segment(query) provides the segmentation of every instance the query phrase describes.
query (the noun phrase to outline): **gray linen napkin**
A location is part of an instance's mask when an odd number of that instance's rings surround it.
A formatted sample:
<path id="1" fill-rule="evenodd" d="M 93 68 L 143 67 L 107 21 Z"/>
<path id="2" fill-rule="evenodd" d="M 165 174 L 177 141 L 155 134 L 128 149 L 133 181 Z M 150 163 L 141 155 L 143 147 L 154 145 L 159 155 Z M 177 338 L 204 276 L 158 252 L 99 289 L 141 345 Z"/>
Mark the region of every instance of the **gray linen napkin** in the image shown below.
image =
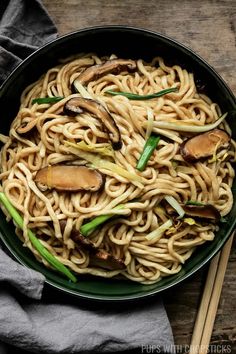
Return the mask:
<path id="1" fill-rule="evenodd" d="M 63 298 L 61 293 L 48 289 L 44 283 L 45 279 L 42 275 L 17 263 L 0 248 L 0 342 L 0 353 L 8 353 L 4 347 L 4 342 L 32 353 L 103 353 L 133 350 L 144 353 L 160 352 L 161 348 L 169 353 L 173 352 L 173 338 L 171 328 L 164 307 L 160 298 L 153 298 L 141 303 L 112 305 L 91 303 L 87 304 L 75 298 Z M 0 83 L 4 80 L 17 64 L 31 53 L 39 46 L 57 37 L 56 29 L 39 0 L 0 0 Z M 19 349 L 11 351 L 17 354 Z"/>
<path id="2" fill-rule="evenodd" d="M 150 348 L 157 348 L 160 353 L 161 348 L 169 349 L 173 344 L 171 331 L 165 310 L 159 298 L 149 299 L 146 303 L 109 305 L 91 303 L 86 305 L 78 299 L 67 299 L 68 303 L 56 294 L 52 295 L 45 300 L 35 301 L 41 297 L 44 279 L 42 275 L 18 264 L 9 257 L 0 249 L 0 281 L 1 285 L 0 296 L 0 340 L 14 345 L 34 353 L 106 353 L 136 349 L 136 353 L 141 352 L 146 353 L 150 352 Z M 4 282 L 8 282 L 11 286 L 4 287 Z M 27 295 L 22 297 L 20 293 Z"/>

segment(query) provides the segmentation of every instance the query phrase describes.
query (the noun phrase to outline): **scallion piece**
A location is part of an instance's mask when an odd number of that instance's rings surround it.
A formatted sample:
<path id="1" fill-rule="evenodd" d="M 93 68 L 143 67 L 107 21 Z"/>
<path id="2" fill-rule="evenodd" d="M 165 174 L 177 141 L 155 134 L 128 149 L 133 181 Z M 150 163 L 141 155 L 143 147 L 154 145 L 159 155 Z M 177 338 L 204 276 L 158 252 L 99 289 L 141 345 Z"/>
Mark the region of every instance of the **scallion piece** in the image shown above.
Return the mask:
<path id="1" fill-rule="evenodd" d="M 178 89 L 176 88 L 168 88 L 155 93 L 146 95 L 142 95 L 126 92 L 122 92 L 110 90 L 107 90 L 106 93 L 113 95 L 121 95 L 126 97 L 132 100 L 144 100 L 151 99 L 155 98 L 160 97 L 166 94 L 178 91 Z"/>
<path id="2" fill-rule="evenodd" d="M 160 226 L 155 230 L 145 236 L 146 239 L 150 241 L 151 239 L 152 241 L 155 240 L 157 242 L 162 236 L 165 232 L 166 231 L 173 225 L 173 223 L 171 219 L 170 219 L 165 222 L 165 223 Z"/>
<path id="3" fill-rule="evenodd" d="M 85 87 L 81 84 L 79 80 L 74 80 L 73 85 L 74 88 L 76 92 L 80 93 L 80 95 L 84 98 L 92 99 L 92 97 L 88 92 Z"/>
<path id="4" fill-rule="evenodd" d="M 96 228 L 111 218 L 115 216 L 115 214 L 108 214 L 104 215 L 99 215 L 89 222 L 81 226 L 80 231 L 83 236 L 87 236 L 93 232 Z M 114 210 L 116 209 L 118 210 L 124 208 L 124 206 L 122 203 L 114 208 Z"/>
<path id="5" fill-rule="evenodd" d="M 136 167 L 139 171 L 143 171 L 145 168 L 151 156 L 159 143 L 160 137 L 155 135 L 151 135 L 146 142 L 142 153 L 139 159 Z"/>
<path id="6" fill-rule="evenodd" d="M 228 218 L 224 217 L 221 217 L 220 219 L 220 223 L 227 223 L 228 222 Z"/>
<path id="7" fill-rule="evenodd" d="M 35 98 L 32 100 L 32 104 L 38 103 L 39 104 L 55 103 L 58 102 L 64 98 L 65 97 L 61 97 L 57 96 L 59 97 L 49 97 L 39 98 Z"/>
<path id="8" fill-rule="evenodd" d="M 155 128 L 161 129 L 165 129 L 179 131 L 190 132 L 197 133 L 201 133 L 209 131 L 214 129 L 221 124 L 226 117 L 228 113 L 225 113 L 213 123 L 202 125 L 196 125 L 192 124 L 188 124 L 186 121 L 182 122 L 178 120 L 170 122 L 157 120 L 153 122 L 153 130 L 155 130 Z M 146 120 L 143 125 L 145 127 L 149 124 Z"/>
<path id="9" fill-rule="evenodd" d="M 184 216 L 185 212 L 184 210 L 176 199 L 172 196 L 166 196 L 164 197 L 167 202 L 174 208 L 179 215 L 179 218 L 182 218 Z"/>
<path id="10" fill-rule="evenodd" d="M 77 282 L 77 280 L 75 276 L 71 273 L 67 267 L 66 267 L 59 261 L 44 247 L 40 241 L 30 229 L 27 230 L 28 236 L 32 244 L 41 256 L 54 268 L 67 277 L 73 282 Z M 23 219 L 18 212 L 10 202 L 7 198 L 4 193 L 0 192 L 0 200 L 15 222 L 22 230 L 23 228 Z"/>
<path id="11" fill-rule="evenodd" d="M 138 175 L 135 173 L 128 171 L 124 168 L 110 161 L 105 158 L 100 157 L 99 154 L 95 154 L 91 152 L 83 151 L 79 149 L 78 144 L 70 142 L 71 141 L 64 141 L 65 144 L 68 145 L 73 148 L 73 149 L 72 152 L 73 154 L 77 153 L 73 151 L 74 150 L 78 150 L 79 151 L 78 155 L 93 165 L 93 167 L 97 168 L 98 169 L 106 169 L 115 173 L 129 180 L 134 182 L 138 182 L 142 183 L 142 177 Z"/>

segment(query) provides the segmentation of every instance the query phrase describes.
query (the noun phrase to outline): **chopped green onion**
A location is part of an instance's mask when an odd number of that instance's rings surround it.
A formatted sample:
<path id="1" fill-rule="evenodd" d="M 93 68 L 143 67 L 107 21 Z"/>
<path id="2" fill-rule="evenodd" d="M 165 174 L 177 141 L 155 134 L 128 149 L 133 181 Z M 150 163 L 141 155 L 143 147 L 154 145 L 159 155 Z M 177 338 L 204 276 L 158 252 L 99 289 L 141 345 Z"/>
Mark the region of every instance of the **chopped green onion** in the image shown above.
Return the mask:
<path id="1" fill-rule="evenodd" d="M 143 171 L 145 168 L 153 152 L 156 148 L 160 140 L 160 138 L 159 136 L 151 135 L 146 142 L 142 153 L 139 159 L 136 167 L 139 171 Z"/>
<path id="2" fill-rule="evenodd" d="M 221 124 L 226 117 L 228 113 L 225 113 L 218 119 L 213 123 L 204 125 L 196 125 L 184 123 L 181 123 L 181 121 L 170 122 L 162 121 L 158 120 L 153 122 L 153 129 L 158 128 L 162 129 L 166 129 L 178 131 L 183 131 L 187 132 L 200 133 L 209 131 L 214 129 Z M 147 126 L 148 122 L 145 122 L 143 127 Z"/>
<path id="3" fill-rule="evenodd" d="M 65 97 L 45 97 L 43 98 L 36 98 L 32 100 L 32 104 L 38 103 L 39 104 L 55 103 L 63 99 Z"/>
<path id="4" fill-rule="evenodd" d="M 189 200 L 189 201 L 186 202 L 185 205 L 192 205 L 199 206 L 203 206 L 206 204 L 201 203 L 201 202 Z"/>
<path id="5" fill-rule="evenodd" d="M 81 141 L 77 143 L 71 143 L 71 147 L 72 146 L 79 149 L 80 150 L 102 155 L 103 156 L 107 156 L 115 158 L 114 157 L 114 151 L 111 145 L 112 144 L 107 143 L 97 144 L 89 143 L 89 144 L 83 141 Z"/>
<path id="6" fill-rule="evenodd" d="M 149 107 L 147 107 L 147 119 L 148 123 L 146 131 L 145 138 L 146 140 L 151 136 L 153 128 L 154 117 L 153 110 Z"/>
<path id="7" fill-rule="evenodd" d="M 64 143 L 67 145 L 71 146 L 74 150 L 77 149 L 77 151 L 76 152 L 80 158 L 84 159 L 93 165 L 95 168 L 100 169 L 106 169 L 115 173 L 116 173 L 121 176 L 128 179 L 129 181 L 138 182 L 142 183 L 143 181 L 142 177 L 132 172 L 127 171 L 127 170 L 120 166 L 106 159 L 99 156 L 99 154 L 95 154 L 91 152 L 83 151 L 79 148 L 77 144 L 65 140 Z M 72 153 L 75 153 L 73 150 Z"/>
<path id="8" fill-rule="evenodd" d="M 83 236 L 87 236 L 93 232 L 96 228 L 108 220 L 116 215 L 117 214 L 108 214 L 104 215 L 99 215 L 89 222 L 81 226 L 80 231 Z M 117 206 L 112 210 L 118 210 L 124 208 L 124 206 L 125 205 L 121 204 Z"/>
<path id="9" fill-rule="evenodd" d="M 150 233 L 144 237 L 148 240 L 153 240 L 158 241 L 167 229 L 168 230 L 173 224 L 173 223 L 171 219 L 169 219 L 163 224 L 155 230 Z"/>
<path id="10" fill-rule="evenodd" d="M 28 236 L 32 244 L 38 252 L 44 259 L 48 261 L 48 263 L 56 269 L 61 273 L 67 276 L 71 281 L 76 282 L 77 282 L 77 280 L 75 276 L 71 273 L 67 267 L 66 267 L 59 261 L 44 247 L 40 241 L 29 228 L 27 231 L 28 232 Z M 22 230 L 24 225 L 23 219 L 18 212 L 10 202 L 7 198 L 4 193 L 0 192 L 0 200 L 15 222 Z"/>
<path id="11" fill-rule="evenodd" d="M 80 93 L 80 95 L 84 98 L 92 99 L 92 97 L 85 88 L 80 82 L 79 80 L 74 80 L 73 85 L 76 91 L 76 92 Z"/>
<path id="12" fill-rule="evenodd" d="M 196 221 L 192 218 L 184 218 L 183 221 L 187 224 L 191 226 L 196 225 Z"/>
<path id="13" fill-rule="evenodd" d="M 227 223 L 228 221 L 228 219 L 224 217 L 221 217 L 220 219 L 220 223 Z"/>
<path id="14" fill-rule="evenodd" d="M 179 218 L 182 218 L 184 216 L 185 212 L 184 210 L 175 198 L 171 196 L 165 196 L 165 200 L 174 208 L 179 215 Z"/>
<path id="15" fill-rule="evenodd" d="M 160 97 L 166 94 L 178 91 L 178 89 L 176 88 L 169 88 L 159 91 L 159 92 L 147 95 L 142 95 L 126 92 L 121 92 L 109 90 L 106 91 L 106 93 L 113 95 L 121 95 L 126 97 L 132 100 L 145 100 Z"/>
<path id="16" fill-rule="evenodd" d="M 179 163 L 179 161 L 173 160 L 171 160 L 172 165 L 173 169 L 176 169 L 178 167 Z"/>

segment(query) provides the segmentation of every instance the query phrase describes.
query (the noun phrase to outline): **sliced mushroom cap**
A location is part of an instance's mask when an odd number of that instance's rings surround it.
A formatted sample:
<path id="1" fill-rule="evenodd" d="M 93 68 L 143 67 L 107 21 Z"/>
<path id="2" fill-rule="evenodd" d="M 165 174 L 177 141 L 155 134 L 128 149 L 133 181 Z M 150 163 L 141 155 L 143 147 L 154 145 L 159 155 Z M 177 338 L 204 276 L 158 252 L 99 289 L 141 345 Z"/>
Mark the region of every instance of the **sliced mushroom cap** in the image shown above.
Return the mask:
<path id="1" fill-rule="evenodd" d="M 86 250 L 92 253 L 96 253 L 98 249 L 97 248 L 92 241 L 88 238 L 82 235 L 78 230 L 72 229 L 71 236 L 71 237 L 77 245 Z"/>
<path id="2" fill-rule="evenodd" d="M 230 143 L 230 137 L 226 131 L 219 129 L 215 129 L 208 132 L 196 136 L 187 140 L 181 145 L 180 150 L 182 156 L 186 161 L 191 162 L 197 161 L 197 160 L 211 156 L 216 153 L 218 149 L 227 148 Z"/>
<path id="3" fill-rule="evenodd" d="M 98 249 L 96 253 L 90 255 L 90 265 L 100 267 L 109 270 L 122 270 L 126 268 L 125 264 L 123 260 L 115 257 L 106 251 L 102 249 Z"/>
<path id="4" fill-rule="evenodd" d="M 182 205 L 183 208 L 186 214 L 190 216 L 195 217 L 212 220 L 219 221 L 221 217 L 220 213 L 214 206 L 210 204 L 205 204 L 207 205 Z"/>
<path id="5" fill-rule="evenodd" d="M 88 238 L 82 235 L 78 230 L 72 229 L 71 236 L 71 237 L 78 246 L 85 250 L 89 252 L 90 260 L 90 265 L 93 266 L 97 266 L 105 269 L 112 270 L 120 270 L 125 269 L 125 265 L 122 259 L 117 258 L 115 257 L 111 254 L 103 249 L 100 249 L 96 247 L 92 241 Z M 63 223 L 62 226 L 63 228 Z"/>
<path id="6" fill-rule="evenodd" d="M 103 185 L 103 175 L 97 171 L 83 166 L 54 165 L 43 168 L 36 173 L 35 180 L 36 182 L 46 186 L 49 188 L 54 188 L 58 190 L 65 191 L 75 191 L 86 190 L 94 192 L 99 190 Z"/>
<path id="7" fill-rule="evenodd" d="M 64 107 L 65 113 L 69 115 L 74 115 L 82 113 L 84 110 L 94 115 L 100 119 L 108 132 L 109 138 L 112 143 L 113 149 L 116 150 L 120 149 L 122 144 L 121 141 L 121 135 L 116 123 L 111 115 L 102 104 L 94 100 L 80 97 L 74 97 L 67 101 Z"/>
<path id="8" fill-rule="evenodd" d="M 90 252 L 94 252 L 96 253 L 98 249 L 95 245 L 89 238 L 82 235 L 79 231 L 74 228 L 72 228 L 70 236 L 75 243 L 80 247 Z M 60 220 L 59 222 L 62 234 L 63 234 L 67 224 L 66 220 Z"/>
<path id="9" fill-rule="evenodd" d="M 78 80 L 81 84 L 86 85 L 91 81 L 95 80 L 109 73 L 113 73 L 117 74 L 125 70 L 131 72 L 135 70 L 137 66 L 135 61 L 131 60 L 121 59 L 111 59 L 113 60 L 109 60 L 104 63 L 95 65 L 90 67 L 86 69 L 80 74 L 76 80 Z M 76 88 L 74 87 L 74 88 L 76 92 Z"/>

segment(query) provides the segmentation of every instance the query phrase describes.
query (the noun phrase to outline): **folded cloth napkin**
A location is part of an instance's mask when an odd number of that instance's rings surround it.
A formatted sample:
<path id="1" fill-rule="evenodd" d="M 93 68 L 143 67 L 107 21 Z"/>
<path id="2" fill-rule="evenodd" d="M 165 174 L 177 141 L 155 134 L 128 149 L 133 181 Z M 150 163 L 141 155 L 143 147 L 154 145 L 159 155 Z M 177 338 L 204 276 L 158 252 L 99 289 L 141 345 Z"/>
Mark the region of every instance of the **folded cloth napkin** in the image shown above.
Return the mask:
<path id="1" fill-rule="evenodd" d="M 31 353 L 96 353 L 121 352 L 131 350 L 144 353 L 159 352 L 163 349 L 169 353 L 173 352 L 173 338 L 171 328 L 164 307 L 160 298 L 154 297 L 144 302 L 114 305 L 91 303 L 87 304 L 76 298 L 62 298 L 62 294 L 46 288 L 44 276 L 19 264 L 10 257 L 0 247 L 0 353 L 9 353 L 3 343 L 9 343 L 17 348 L 11 352 L 20 353 L 24 350 Z M 0 83 L 4 80 L 17 64 L 31 53 L 39 46 L 53 39 L 57 36 L 56 28 L 39 0 L 1 0 L 0 5 Z"/>
<path id="2" fill-rule="evenodd" d="M 0 297 L 0 340 L 7 342 L 34 353 L 96 353 L 121 352 L 126 350 L 135 349 L 135 353 L 143 352 L 150 353 L 150 347 L 160 351 L 163 347 L 169 354 L 173 343 L 171 330 L 164 308 L 159 298 L 150 299 L 144 303 L 111 305 L 99 303 L 86 304 L 77 299 L 67 299 L 68 303 L 56 294 L 40 301 L 44 284 L 44 279 L 42 275 L 15 262 L 0 249 L 0 280 L 1 284 Z"/>
<path id="3" fill-rule="evenodd" d="M 24 59 L 40 46 L 51 40 L 55 39 L 57 36 L 57 32 L 56 28 L 40 1 L 36 0 L 1 0 L 0 3 L 0 83 L 2 83 L 16 66 Z"/>

